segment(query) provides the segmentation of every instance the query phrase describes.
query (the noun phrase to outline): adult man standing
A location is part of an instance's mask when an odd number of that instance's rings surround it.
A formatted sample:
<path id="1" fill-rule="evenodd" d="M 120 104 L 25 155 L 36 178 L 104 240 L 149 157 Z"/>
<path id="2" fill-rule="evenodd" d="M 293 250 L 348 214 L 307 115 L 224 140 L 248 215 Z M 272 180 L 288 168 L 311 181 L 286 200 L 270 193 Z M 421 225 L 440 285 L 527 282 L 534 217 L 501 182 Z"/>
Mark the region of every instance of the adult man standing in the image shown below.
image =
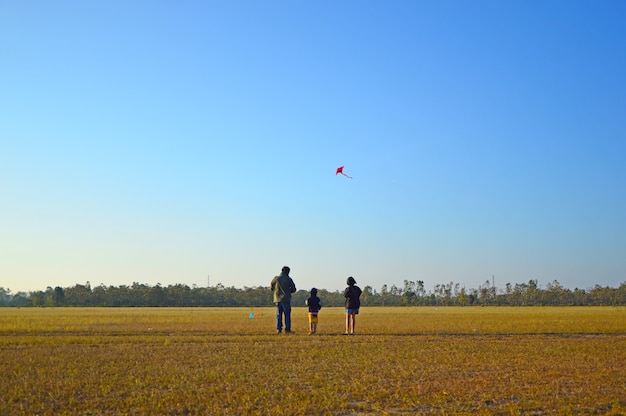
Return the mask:
<path id="1" fill-rule="evenodd" d="M 276 327 L 277 333 L 281 333 L 283 325 L 283 316 L 284 314 L 285 333 L 291 333 L 291 294 L 296 292 L 296 288 L 292 279 L 289 275 L 290 271 L 290 267 L 284 266 L 280 275 L 273 278 L 271 282 L 271 289 L 273 292 L 273 300 L 276 306 Z"/>

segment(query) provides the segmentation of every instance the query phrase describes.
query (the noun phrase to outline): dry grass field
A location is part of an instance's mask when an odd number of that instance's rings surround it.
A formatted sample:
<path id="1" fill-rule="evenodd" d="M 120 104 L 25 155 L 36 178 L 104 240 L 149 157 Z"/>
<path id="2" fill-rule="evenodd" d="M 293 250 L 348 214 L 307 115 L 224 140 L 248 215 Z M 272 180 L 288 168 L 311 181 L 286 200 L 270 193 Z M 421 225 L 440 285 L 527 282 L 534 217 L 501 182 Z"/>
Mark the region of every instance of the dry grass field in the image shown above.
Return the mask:
<path id="1" fill-rule="evenodd" d="M 542 415 L 595 414 L 626 415 L 626 308 L 581 307 L 363 308 L 357 319 L 356 336 L 343 336 L 344 319 L 343 308 L 326 308 L 321 311 L 318 335 L 308 336 L 305 308 L 293 308 L 294 335 L 274 334 L 274 308 L 0 308 L 0 415 L 386 415 L 427 414 Z"/>

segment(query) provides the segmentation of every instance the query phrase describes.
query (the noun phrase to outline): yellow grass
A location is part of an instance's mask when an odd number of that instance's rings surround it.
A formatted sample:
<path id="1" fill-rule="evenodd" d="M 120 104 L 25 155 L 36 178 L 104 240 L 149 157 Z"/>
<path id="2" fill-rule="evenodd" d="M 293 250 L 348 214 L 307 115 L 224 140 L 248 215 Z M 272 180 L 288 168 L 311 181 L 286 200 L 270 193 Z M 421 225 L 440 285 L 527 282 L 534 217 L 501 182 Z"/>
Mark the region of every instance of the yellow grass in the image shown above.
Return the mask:
<path id="1" fill-rule="evenodd" d="M 318 415 L 457 414 L 626 414 L 626 310 L 622 308 L 449 308 L 363 308 L 357 319 L 357 336 L 343 336 L 344 314 L 341 308 L 324 308 L 320 314 L 319 335 L 307 336 L 306 309 L 293 308 L 294 335 L 274 335 L 274 312 L 272 308 L 47 308 L 0 308 L 0 415 L 150 414 L 195 415 L 215 414 Z"/>

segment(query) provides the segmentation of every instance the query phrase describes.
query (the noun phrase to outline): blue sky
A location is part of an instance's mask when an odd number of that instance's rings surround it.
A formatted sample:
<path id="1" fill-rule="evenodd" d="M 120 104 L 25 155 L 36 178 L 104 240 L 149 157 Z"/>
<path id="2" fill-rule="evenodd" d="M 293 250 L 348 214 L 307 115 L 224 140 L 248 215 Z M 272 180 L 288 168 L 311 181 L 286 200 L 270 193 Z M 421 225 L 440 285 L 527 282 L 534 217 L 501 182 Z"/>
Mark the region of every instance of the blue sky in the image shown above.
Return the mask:
<path id="1" fill-rule="evenodd" d="M 342 289 L 351 274 L 361 286 L 403 285 L 404 280 L 423 280 L 427 289 L 451 282 L 473 289 L 495 277 L 496 287 L 537 279 L 542 286 L 555 280 L 567 287 L 619 286 L 626 278 L 626 5 L 624 1 L 181 1 L 11 1 L 0 1 L 0 286 L 16 291 L 45 290 L 46 286 L 160 284 L 215 285 L 242 287 L 265 286 L 287 264 L 298 288 Z M 334 174 L 340 164 L 353 179 Z"/>

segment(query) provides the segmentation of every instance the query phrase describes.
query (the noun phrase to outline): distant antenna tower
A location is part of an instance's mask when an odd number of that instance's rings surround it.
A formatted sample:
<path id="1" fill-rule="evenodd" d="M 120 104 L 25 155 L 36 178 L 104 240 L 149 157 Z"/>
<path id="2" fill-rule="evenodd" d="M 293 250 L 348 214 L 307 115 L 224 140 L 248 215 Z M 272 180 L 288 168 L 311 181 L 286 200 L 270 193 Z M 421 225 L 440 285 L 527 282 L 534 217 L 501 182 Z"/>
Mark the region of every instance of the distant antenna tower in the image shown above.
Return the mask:
<path id="1" fill-rule="evenodd" d="M 207 288 L 210 288 L 210 275 L 208 275 L 207 278 Z"/>

